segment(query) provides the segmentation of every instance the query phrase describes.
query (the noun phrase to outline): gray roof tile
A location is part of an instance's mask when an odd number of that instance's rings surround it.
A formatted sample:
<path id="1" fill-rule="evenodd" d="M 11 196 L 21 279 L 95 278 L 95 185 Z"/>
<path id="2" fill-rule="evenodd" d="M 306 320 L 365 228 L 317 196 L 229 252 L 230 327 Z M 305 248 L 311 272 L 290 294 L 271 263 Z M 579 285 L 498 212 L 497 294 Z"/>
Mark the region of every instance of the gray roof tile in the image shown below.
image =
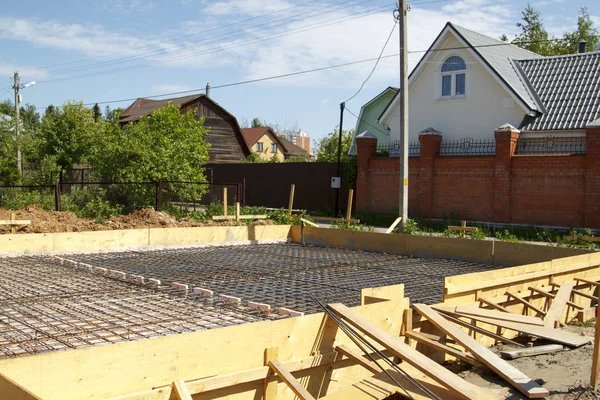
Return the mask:
<path id="1" fill-rule="evenodd" d="M 521 125 L 521 130 L 532 131 L 561 130 L 571 130 L 584 129 L 586 125 L 600 117 L 600 53 L 594 52 L 571 55 L 530 59 L 523 59 L 516 61 L 523 70 L 529 81 L 546 108 L 546 112 L 534 118 L 526 118 Z"/>
<path id="2" fill-rule="evenodd" d="M 513 60 L 520 59 L 535 59 L 544 57 L 537 54 L 508 43 L 492 38 L 471 30 L 449 23 L 455 30 L 472 48 L 472 50 L 479 54 L 491 69 L 495 71 L 504 82 L 513 92 L 517 96 L 532 110 L 537 111 L 543 110 L 543 105 L 540 103 L 535 94 L 528 86 L 527 82 L 522 76 L 514 64 Z"/>

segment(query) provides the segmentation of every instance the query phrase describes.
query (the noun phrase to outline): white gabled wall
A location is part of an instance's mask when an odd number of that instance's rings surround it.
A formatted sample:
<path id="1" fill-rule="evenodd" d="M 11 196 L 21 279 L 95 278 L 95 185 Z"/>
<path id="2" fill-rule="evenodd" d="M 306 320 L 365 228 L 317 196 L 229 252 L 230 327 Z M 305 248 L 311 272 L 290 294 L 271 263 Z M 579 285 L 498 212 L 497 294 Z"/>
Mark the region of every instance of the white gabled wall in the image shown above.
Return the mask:
<path id="1" fill-rule="evenodd" d="M 429 127 L 441 132 L 445 141 L 458 140 L 468 137 L 479 139 L 493 139 L 495 129 L 506 123 L 518 127 L 524 118 L 525 112 L 500 85 L 484 66 L 466 49 L 437 51 L 409 89 L 409 142 L 418 141 L 418 133 Z M 443 62 L 452 55 L 461 56 L 467 64 L 466 88 L 467 97 L 459 99 L 440 99 L 441 89 L 440 67 Z M 399 140 L 399 114 L 397 105 L 385 122 L 390 126 L 390 141 Z M 464 46 L 454 36 L 450 35 L 438 48 L 458 48 Z M 513 104 L 513 108 L 502 108 L 510 104 Z"/>

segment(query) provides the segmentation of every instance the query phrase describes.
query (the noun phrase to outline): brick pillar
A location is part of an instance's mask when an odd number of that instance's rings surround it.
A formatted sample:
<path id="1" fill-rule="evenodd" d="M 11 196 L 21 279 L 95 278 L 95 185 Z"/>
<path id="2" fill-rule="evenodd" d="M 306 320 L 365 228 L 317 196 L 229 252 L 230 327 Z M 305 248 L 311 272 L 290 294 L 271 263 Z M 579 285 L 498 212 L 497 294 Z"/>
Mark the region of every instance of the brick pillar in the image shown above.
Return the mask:
<path id="1" fill-rule="evenodd" d="M 419 216 L 426 217 L 434 217 L 433 209 L 434 179 L 434 160 L 436 156 L 439 156 L 440 146 L 442 139 L 442 134 L 432 129 L 425 133 L 423 132 L 419 134 L 420 152 L 419 163 L 419 183 L 417 193 L 418 203 L 416 208 Z"/>
<path id="2" fill-rule="evenodd" d="M 377 139 L 373 136 L 369 134 L 362 134 L 356 137 L 356 169 L 356 192 L 355 197 L 356 211 L 367 211 L 368 209 L 369 188 L 368 184 L 369 170 L 369 160 L 376 155 Z"/>
<path id="3" fill-rule="evenodd" d="M 594 228 L 600 228 L 600 119 L 593 122 L 586 127 L 586 159 L 585 182 L 585 198 L 584 221 L 585 227 Z"/>
<path id="4" fill-rule="evenodd" d="M 521 132 L 516 128 L 509 124 L 505 124 L 495 130 L 496 151 L 495 162 L 494 191 L 494 222 L 511 222 L 510 204 L 511 202 L 511 187 L 512 179 L 511 174 L 512 158 L 516 151 L 518 140 Z"/>

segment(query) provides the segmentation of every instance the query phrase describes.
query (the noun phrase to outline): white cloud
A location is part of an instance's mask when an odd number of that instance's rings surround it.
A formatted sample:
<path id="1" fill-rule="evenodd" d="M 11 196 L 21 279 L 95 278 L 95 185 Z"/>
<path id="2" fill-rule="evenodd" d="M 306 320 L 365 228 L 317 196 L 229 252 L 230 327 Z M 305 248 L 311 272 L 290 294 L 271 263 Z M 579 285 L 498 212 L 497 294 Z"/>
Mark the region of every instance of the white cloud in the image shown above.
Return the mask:
<path id="1" fill-rule="evenodd" d="M 138 0 L 105 0 L 101 3 L 100 8 L 103 12 L 116 13 L 123 15 L 129 15 L 133 13 L 146 12 L 152 11 L 156 8 L 156 4 L 150 1 Z"/>
<path id="2" fill-rule="evenodd" d="M 249 16 L 256 16 L 282 10 L 293 6 L 294 5 L 285 0 L 226 0 L 224 1 L 218 1 L 211 4 L 203 10 L 203 12 L 214 15 L 226 15 Z"/>
<path id="3" fill-rule="evenodd" d="M 6 77 L 10 77 L 11 85 L 12 83 L 12 78 L 15 71 L 19 71 L 20 76 L 22 81 L 26 83 L 32 80 L 37 80 L 45 78 L 50 75 L 46 70 L 24 65 L 10 63 L 6 62 L 0 58 L 0 78 L 3 78 L 0 82 L 0 86 L 4 86 L 3 84 Z"/>
<path id="4" fill-rule="evenodd" d="M 159 94 L 188 91 L 194 89 L 196 89 L 190 86 L 177 84 L 160 84 L 158 85 L 153 85 L 151 88 L 153 94 Z"/>

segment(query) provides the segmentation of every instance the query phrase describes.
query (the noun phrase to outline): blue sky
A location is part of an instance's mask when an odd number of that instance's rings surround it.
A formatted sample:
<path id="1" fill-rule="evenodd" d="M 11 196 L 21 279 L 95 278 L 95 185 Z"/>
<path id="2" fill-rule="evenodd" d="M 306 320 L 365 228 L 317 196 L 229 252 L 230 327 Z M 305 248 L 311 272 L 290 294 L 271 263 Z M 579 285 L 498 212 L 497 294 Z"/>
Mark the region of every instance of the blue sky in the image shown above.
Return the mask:
<path id="1" fill-rule="evenodd" d="M 22 91 L 23 102 L 38 106 L 41 113 L 48 104 L 61 105 L 68 99 L 90 103 L 141 97 L 204 88 L 207 82 L 215 86 L 374 58 L 378 56 L 393 26 L 394 0 L 170 0 L 109 0 L 89 2 L 69 0 L 57 2 L 23 0 L 4 7 L 0 20 L 0 100 L 12 98 L 11 82 L 13 71 L 19 71 L 23 83 L 34 80 L 39 83 Z M 321 138 L 339 123 L 339 103 L 353 95 L 372 69 L 374 61 L 302 75 L 212 90 L 211 97 L 242 121 L 257 117 L 285 128 L 302 128 L 314 139 Z M 447 21 L 496 37 L 505 32 L 511 39 L 518 31 L 516 25 L 527 2 L 506 0 L 414 0 L 409 15 L 409 50 L 426 50 Z M 574 29 L 579 9 L 585 6 L 600 28 L 600 1 L 539 0 L 531 3 L 541 14 L 550 35 L 561 36 L 564 31 Z M 394 57 L 382 60 L 364 89 L 346 106 L 357 115 L 363 104 L 389 85 L 398 86 L 398 59 Z M 398 53 L 397 29 L 384 54 Z M 345 128 L 355 127 L 356 119 L 347 112 L 344 123 Z M 422 54 L 409 54 L 410 67 L 414 66 Z M 111 108 L 126 107 L 130 101 L 110 103 Z"/>

